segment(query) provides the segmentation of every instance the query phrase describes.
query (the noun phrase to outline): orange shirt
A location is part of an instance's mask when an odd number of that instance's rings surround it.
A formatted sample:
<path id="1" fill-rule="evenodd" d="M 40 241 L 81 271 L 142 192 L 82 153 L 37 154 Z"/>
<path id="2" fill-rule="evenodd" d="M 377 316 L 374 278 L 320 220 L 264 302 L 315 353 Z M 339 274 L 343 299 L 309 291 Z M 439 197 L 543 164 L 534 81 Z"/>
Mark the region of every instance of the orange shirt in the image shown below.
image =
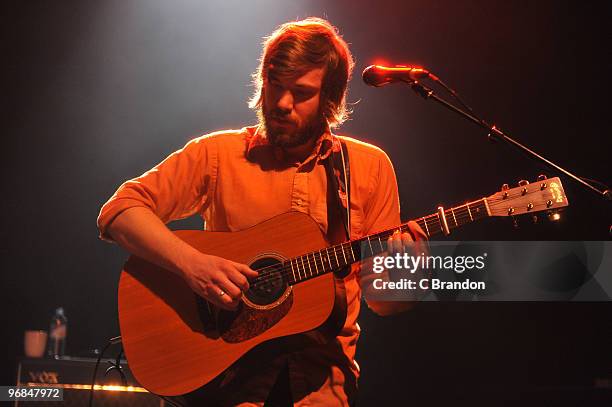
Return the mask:
<path id="1" fill-rule="evenodd" d="M 254 127 L 218 132 L 194 139 L 146 173 L 123 184 L 102 208 L 98 220 L 101 237 L 107 239 L 106 228 L 119 213 L 131 207 L 148 207 L 165 223 L 197 214 L 204 218 L 206 231 L 240 231 L 287 211 L 299 211 L 309 214 L 320 226 L 323 232 L 327 232 L 327 176 L 322 160 L 330 154 L 329 147 L 337 136 L 326 133 L 319 141 L 312 155 L 299 165 L 284 164 L 282 151 L 268 144 L 266 137 Z M 290 355 L 288 360 L 292 394 L 297 405 L 346 405 L 354 395 L 359 369 L 354 357 L 360 330 L 357 323 L 361 294 L 357 276 L 358 267 L 354 267 L 345 280 L 348 313 L 344 327 L 334 343 Z M 341 137 L 347 144 L 350 166 L 351 240 L 400 224 L 399 200 L 395 175 L 391 162 L 382 150 L 372 145 L 347 137 Z M 230 395 L 233 405 L 261 405 L 275 379 L 279 364 L 270 368 L 270 373 L 247 378 L 239 393 Z"/>

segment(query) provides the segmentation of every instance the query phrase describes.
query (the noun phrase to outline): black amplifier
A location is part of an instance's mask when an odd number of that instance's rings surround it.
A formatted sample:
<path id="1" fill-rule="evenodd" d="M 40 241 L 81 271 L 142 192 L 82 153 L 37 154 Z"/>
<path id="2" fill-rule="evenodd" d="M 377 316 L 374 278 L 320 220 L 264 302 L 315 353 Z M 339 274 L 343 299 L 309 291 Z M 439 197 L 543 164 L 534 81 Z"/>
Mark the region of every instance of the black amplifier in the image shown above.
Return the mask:
<path id="1" fill-rule="evenodd" d="M 21 359 L 18 366 L 17 385 L 22 386 L 36 386 L 45 385 L 63 388 L 63 395 L 64 401 L 58 402 L 51 401 L 42 403 L 46 407 L 60 406 L 65 407 L 86 407 L 88 404 L 93 373 L 97 359 L 65 357 L 60 359 L 26 358 Z M 125 361 L 121 363 L 122 370 L 125 376 L 126 383 L 117 371 L 111 371 L 105 377 L 105 372 L 110 366 L 110 359 L 103 359 L 98 368 L 98 372 L 94 394 L 94 407 L 164 407 L 165 403 L 162 399 L 142 388 L 134 378 Z M 24 407 L 29 406 L 40 407 L 42 402 L 32 401 L 18 401 L 13 405 Z"/>

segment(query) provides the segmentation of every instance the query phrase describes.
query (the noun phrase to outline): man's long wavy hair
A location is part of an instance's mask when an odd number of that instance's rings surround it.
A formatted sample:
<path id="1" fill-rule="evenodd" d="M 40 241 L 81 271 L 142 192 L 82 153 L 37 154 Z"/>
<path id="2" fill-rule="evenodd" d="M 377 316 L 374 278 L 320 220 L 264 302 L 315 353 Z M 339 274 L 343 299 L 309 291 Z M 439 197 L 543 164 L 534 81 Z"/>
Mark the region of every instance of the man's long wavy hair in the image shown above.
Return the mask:
<path id="1" fill-rule="evenodd" d="M 339 35 L 337 29 L 324 19 L 311 17 L 300 21 L 289 22 L 281 25 L 269 36 L 264 39 L 262 54 L 259 67 L 253 75 L 254 93 L 248 106 L 256 110 L 260 123 L 263 123 L 263 97 L 269 71 L 273 70 L 275 74 L 281 77 L 295 77 L 304 74 L 311 69 L 323 67 L 325 71 L 321 89 L 320 110 L 330 128 L 337 127 L 347 119 L 350 113 L 346 105 L 346 97 L 348 84 L 354 64 L 353 58 L 346 43 Z"/>

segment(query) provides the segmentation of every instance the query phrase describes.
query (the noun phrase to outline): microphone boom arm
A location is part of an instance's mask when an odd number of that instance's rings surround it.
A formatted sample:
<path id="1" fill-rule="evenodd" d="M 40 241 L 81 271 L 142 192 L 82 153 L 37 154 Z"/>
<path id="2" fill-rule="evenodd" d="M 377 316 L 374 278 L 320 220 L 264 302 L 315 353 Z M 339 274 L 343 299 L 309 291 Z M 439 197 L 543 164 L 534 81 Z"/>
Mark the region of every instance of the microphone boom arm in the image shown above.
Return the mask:
<path id="1" fill-rule="evenodd" d="M 517 148 L 536 160 L 564 174 L 580 184 L 587 189 L 608 201 L 612 200 L 612 192 L 610 189 L 600 190 L 569 171 L 563 168 L 510 137 L 494 125 L 490 125 L 486 122 L 467 112 L 435 94 L 434 90 L 417 81 L 403 81 L 408 83 L 415 92 L 426 100 L 431 99 L 468 120 L 487 130 L 491 141 L 496 141 L 500 140 Z"/>

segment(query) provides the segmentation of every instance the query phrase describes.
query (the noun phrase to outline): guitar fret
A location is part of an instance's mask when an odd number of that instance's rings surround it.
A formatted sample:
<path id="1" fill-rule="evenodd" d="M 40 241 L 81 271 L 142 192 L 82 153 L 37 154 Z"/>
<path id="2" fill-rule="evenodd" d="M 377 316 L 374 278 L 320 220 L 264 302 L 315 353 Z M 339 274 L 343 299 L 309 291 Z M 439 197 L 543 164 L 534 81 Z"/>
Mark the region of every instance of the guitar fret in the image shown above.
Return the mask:
<path id="1" fill-rule="evenodd" d="M 313 258 L 316 271 L 317 276 L 319 273 L 317 264 L 315 255 L 313 252 Z"/>
<path id="2" fill-rule="evenodd" d="M 321 267 L 322 273 L 326 273 L 326 270 L 327 266 L 325 263 L 325 259 L 323 254 L 321 250 L 319 252 L 319 259 Z"/>
<path id="3" fill-rule="evenodd" d="M 321 266 L 322 273 L 326 273 L 326 270 L 327 266 L 325 262 L 325 258 L 322 252 L 322 250 L 320 250 L 319 253 L 319 258 Z"/>
<path id="4" fill-rule="evenodd" d="M 304 262 L 302 259 L 302 272 L 301 274 L 300 271 L 300 266 L 298 262 L 298 259 L 295 259 L 295 266 L 297 267 L 298 271 L 298 275 L 300 278 L 300 280 L 304 280 L 302 279 L 306 278 L 306 274 L 304 271 Z M 302 273 L 304 274 L 304 277 L 302 277 Z"/>
<path id="5" fill-rule="evenodd" d="M 474 220 L 472 216 L 471 209 L 470 211 L 469 203 L 465 203 L 467 204 L 465 205 L 467 208 L 470 219 L 472 221 Z"/>
<path id="6" fill-rule="evenodd" d="M 340 265 L 337 254 L 336 250 L 336 246 L 334 246 L 334 253 L 338 269 L 340 266 Z"/>
<path id="7" fill-rule="evenodd" d="M 372 255 L 374 255 L 374 250 L 373 250 L 369 236 L 368 235 L 367 239 L 370 249 Z"/>
<path id="8" fill-rule="evenodd" d="M 353 251 L 352 245 L 349 241 L 348 243 L 350 250 L 351 255 L 353 259 L 353 261 L 356 261 L 356 258 Z M 348 263 L 347 264 L 348 266 Z"/>
<path id="9" fill-rule="evenodd" d="M 304 260 L 303 256 L 300 256 L 300 259 L 302 264 L 302 268 L 304 275 L 304 279 L 305 279 L 307 275 L 306 274 L 306 269 L 304 264 Z"/>
<path id="10" fill-rule="evenodd" d="M 298 280 L 301 280 L 301 277 L 299 273 L 299 268 L 297 263 L 297 259 L 295 259 L 296 263 L 295 268 L 297 270 L 298 276 Z M 290 260 L 290 264 L 292 265 L 292 270 L 293 268 L 293 260 L 294 259 Z"/>
<path id="11" fill-rule="evenodd" d="M 348 264 L 345 253 L 344 252 L 344 244 L 341 244 L 342 255 L 343 255 L 345 265 L 346 264 Z"/>
<path id="12" fill-rule="evenodd" d="M 453 217 L 454 221 L 456 225 L 456 226 L 460 226 L 459 225 L 457 221 L 453 208 L 449 209 L 451 210 L 451 213 Z"/>
<path id="13" fill-rule="evenodd" d="M 380 235 L 377 235 L 377 237 L 379 244 L 381 248 L 381 252 L 385 251 L 384 250 L 384 249 L 381 239 L 380 240 Z"/>
<path id="14" fill-rule="evenodd" d="M 308 266 L 308 268 L 311 278 L 313 274 L 312 275 L 312 270 L 310 264 L 310 260 L 309 262 L 308 257 L 306 254 L 306 262 L 308 263 L 306 263 Z"/>
<path id="15" fill-rule="evenodd" d="M 298 281 L 297 280 L 295 274 L 294 268 L 293 267 L 292 260 L 290 260 L 290 265 L 293 277 L 294 282 Z"/>
<path id="16" fill-rule="evenodd" d="M 330 270 L 333 269 L 333 268 L 329 254 L 329 250 L 327 249 L 326 248 L 326 253 L 328 261 L 330 268 Z"/>
<path id="17" fill-rule="evenodd" d="M 426 219 L 424 216 L 422 219 L 424 223 L 426 231 L 427 236 L 430 237 L 431 235 L 429 231 L 429 230 Z"/>

